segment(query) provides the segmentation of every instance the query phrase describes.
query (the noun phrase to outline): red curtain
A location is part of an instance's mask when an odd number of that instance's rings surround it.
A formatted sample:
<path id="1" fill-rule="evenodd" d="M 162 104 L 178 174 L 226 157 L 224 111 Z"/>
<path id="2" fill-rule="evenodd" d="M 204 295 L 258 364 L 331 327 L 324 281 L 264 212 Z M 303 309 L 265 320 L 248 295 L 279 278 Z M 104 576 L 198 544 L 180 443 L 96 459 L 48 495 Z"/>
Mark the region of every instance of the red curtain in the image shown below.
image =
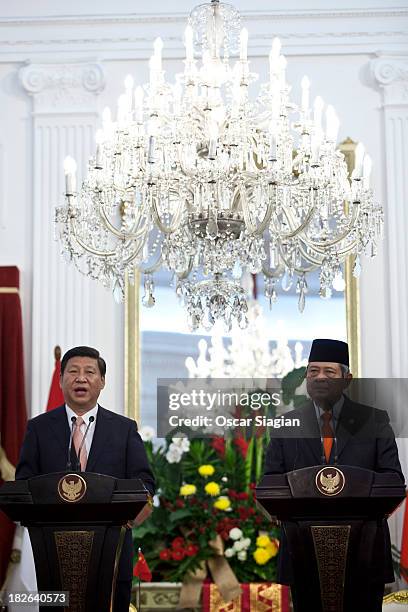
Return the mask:
<path id="1" fill-rule="evenodd" d="M 19 292 L 19 272 L 17 267 L 0 267 L 0 443 L 10 463 L 16 467 L 27 419 L 24 384 L 22 320 Z M 14 532 L 14 525 L 0 510 L 0 588 L 3 583 L 9 560 Z M 0 485 L 4 482 L 0 479 Z"/>

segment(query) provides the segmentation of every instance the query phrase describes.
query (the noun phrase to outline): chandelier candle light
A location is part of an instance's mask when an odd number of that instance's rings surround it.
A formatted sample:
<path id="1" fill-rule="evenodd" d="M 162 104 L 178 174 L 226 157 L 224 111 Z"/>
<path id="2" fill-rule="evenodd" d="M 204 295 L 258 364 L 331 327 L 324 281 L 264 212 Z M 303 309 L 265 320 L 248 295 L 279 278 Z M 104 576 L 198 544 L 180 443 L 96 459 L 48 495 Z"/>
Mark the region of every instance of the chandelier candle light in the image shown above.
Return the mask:
<path id="1" fill-rule="evenodd" d="M 333 108 L 317 96 L 310 108 L 310 82 L 307 76 L 302 78 L 300 106 L 292 102 L 286 76 L 286 62 L 279 39 L 274 37 L 269 57 L 269 77 L 252 99 L 248 88 L 259 76 L 251 72 L 247 55 L 248 31 L 240 26 L 240 15 L 233 6 L 213 0 L 192 10 L 184 35 L 185 53 L 184 68 L 172 84 L 166 81 L 162 63 L 163 42 L 159 37 L 154 43 L 154 53 L 149 62 L 150 83 L 135 88 L 132 76 L 125 78 L 125 91 L 119 98 L 115 122 L 108 107 L 102 113 L 102 128 L 96 132 L 96 153 L 89 161 L 87 177 L 77 192 L 74 160 L 66 158 L 66 205 L 57 208 L 56 217 L 63 248 L 82 272 L 112 287 L 116 297 L 123 297 L 126 272 L 131 282 L 136 268 L 145 273 L 145 306 L 155 305 L 152 274 L 162 265 L 176 275 L 176 290 L 186 306 L 190 329 L 209 328 L 220 318 L 228 331 L 235 319 L 243 329 L 247 324 L 247 302 L 240 281 L 243 271 L 265 274 L 265 292 L 271 304 L 276 301 L 278 283 L 287 291 L 295 281 L 300 311 L 304 309 L 307 290 L 306 273 L 320 269 L 320 296 L 329 298 L 333 289 L 343 290 L 342 265 L 348 255 L 356 255 L 355 275 L 359 273 L 361 252 L 373 256 L 382 230 L 383 211 L 374 201 L 370 185 L 371 160 L 360 143 L 357 148 L 355 168 L 349 181 L 344 155 L 336 149 L 339 120 Z M 234 62 L 230 59 L 236 52 L 240 57 Z M 201 49 L 201 62 L 197 58 L 197 49 Z"/>

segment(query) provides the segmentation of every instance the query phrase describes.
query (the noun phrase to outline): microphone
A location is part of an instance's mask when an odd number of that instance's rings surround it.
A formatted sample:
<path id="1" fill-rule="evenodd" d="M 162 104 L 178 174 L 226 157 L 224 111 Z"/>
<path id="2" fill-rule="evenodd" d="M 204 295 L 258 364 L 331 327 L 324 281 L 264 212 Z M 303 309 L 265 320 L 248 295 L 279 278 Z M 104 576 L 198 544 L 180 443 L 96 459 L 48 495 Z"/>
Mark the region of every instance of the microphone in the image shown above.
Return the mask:
<path id="1" fill-rule="evenodd" d="M 68 470 L 72 470 L 71 452 L 73 436 L 74 431 L 77 419 L 76 416 L 72 416 L 71 419 L 71 430 L 69 443 L 68 452 L 68 456 L 66 468 Z"/>
<path id="2" fill-rule="evenodd" d="M 86 437 L 90 427 L 93 422 L 94 422 L 95 418 L 91 416 L 90 415 L 88 425 L 86 429 L 80 446 L 78 451 L 77 462 L 77 471 L 82 471 L 80 463 L 80 455 L 85 442 Z"/>

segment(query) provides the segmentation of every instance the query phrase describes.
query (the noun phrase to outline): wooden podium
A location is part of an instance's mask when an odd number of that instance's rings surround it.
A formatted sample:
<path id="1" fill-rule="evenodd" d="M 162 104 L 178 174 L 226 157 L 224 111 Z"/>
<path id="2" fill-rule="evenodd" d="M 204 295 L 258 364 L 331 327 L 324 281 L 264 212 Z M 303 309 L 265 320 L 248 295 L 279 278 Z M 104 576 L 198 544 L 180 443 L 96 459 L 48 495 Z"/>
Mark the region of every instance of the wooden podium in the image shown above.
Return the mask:
<path id="1" fill-rule="evenodd" d="M 64 607 L 71 612 L 109 612 L 112 608 L 118 564 L 125 536 L 127 521 L 138 517 L 140 523 L 147 511 L 146 504 L 150 503 L 150 495 L 139 479 L 116 479 L 110 476 L 85 472 L 58 472 L 34 477 L 30 479 L 4 483 L 0 490 L 0 508 L 14 521 L 19 521 L 28 528 L 34 555 L 38 591 L 69 591 L 69 607 Z M 62 607 L 39 606 L 41 611 L 62 610 Z"/>
<path id="2" fill-rule="evenodd" d="M 271 516 L 277 517 L 283 524 L 283 546 L 287 548 L 298 599 L 305 604 L 304 610 L 316 612 L 342 612 L 356 610 L 367 610 L 367 577 L 381 582 L 381 576 L 373 576 L 373 567 L 381 567 L 381 560 L 385 560 L 385 543 L 384 520 L 405 498 L 405 488 L 397 473 L 375 473 L 369 470 L 348 466 L 319 465 L 281 474 L 265 476 L 256 489 L 257 503 Z M 379 563 L 372 565 L 374 555 Z"/>

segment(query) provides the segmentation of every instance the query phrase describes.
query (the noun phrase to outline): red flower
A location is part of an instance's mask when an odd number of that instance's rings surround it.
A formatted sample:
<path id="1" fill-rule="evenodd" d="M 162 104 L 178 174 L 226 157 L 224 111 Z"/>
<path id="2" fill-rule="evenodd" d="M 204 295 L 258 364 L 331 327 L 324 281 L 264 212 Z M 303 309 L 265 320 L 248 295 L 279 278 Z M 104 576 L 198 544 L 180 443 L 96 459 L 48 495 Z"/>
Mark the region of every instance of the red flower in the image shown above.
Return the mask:
<path id="1" fill-rule="evenodd" d="M 249 518 L 255 511 L 253 508 L 248 508 L 244 506 L 240 506 L 237 510 L 241 520 L 245 520 Z"/>
<path id="2" fill-rule="evenodd" d="M 185 554 L 185 555 L 190 557 L 196 555 L 199 550 L 199 547 L 196 545 L 192 544 L 188 544 L 184 550 Z"/>
<path id="3" fill-rule="evenodd" d="M 225 454 L 225 442 L 224 438 L 218 437 L 214 437 L 211 443 L 211 445 L 218 454 L 223 458 L 224 458 Z"/>
<path id="4" fill-rule="evenodd" d="M 237 494 L 237 499 L 242 500 L 247 500 L 249 497 L 248 493 L 244 492 L 241 492 Z"/>
<path id="5" fill-rule="evenodd" d="M 237 499 L 238 493 L 233 489 L 229 489 L 228 492 L 228 496 L 233 499 Z"/>
<path id="6" fill-rule="evenodd" d="M 180 561 L 184 559 L 185 555 L 185 553 L 184 549 L 176 549 L 172 551 L 171 550 L 172 559 L 176 561 Z"/>
<path id="7" fill-rule="evenodd" d="M 237 447 L 243 458 L 246 458 L 247 453 L 249 444 L 242 436 L 241 436 L 234 438 L 234 443 L 236 447 Z"/>
<path id="8" fill-rule="evenodd" d="M 177 499 L 175 503 L 175 505 L 179 508 L 183 508 L 185 505 L 184 501 L 181 499 Z"/>
<path id="9" fill-rule="evenodd" d="M 255 523 L 259 525 L 260 524 L 263 522 L 263 518 L 260 516 L 256 516 L 254 520 L 255 520 Z"/>
<path id="10" fill-rule="evenodd" d="M 164 549 L 159 552 L 160 559 L 165 560 L 169 560 L 171 557 L 171 553 L 170 549 Z"/>
<path id="11" fill-rule="evenodd" d="M 175 551 L 176 549 L 178 550 L 183 548 L 184 544 L 184 538 L 180 536 L 175 538 L 174 538 L 172 542 L 172 547 Z"/>
<path id="12" fill-rule="evenodd" d="M 249 484 L 249 488 L 252 490 L 254 490 L 256 487 L 256 483 L 252 482 Z"/>

